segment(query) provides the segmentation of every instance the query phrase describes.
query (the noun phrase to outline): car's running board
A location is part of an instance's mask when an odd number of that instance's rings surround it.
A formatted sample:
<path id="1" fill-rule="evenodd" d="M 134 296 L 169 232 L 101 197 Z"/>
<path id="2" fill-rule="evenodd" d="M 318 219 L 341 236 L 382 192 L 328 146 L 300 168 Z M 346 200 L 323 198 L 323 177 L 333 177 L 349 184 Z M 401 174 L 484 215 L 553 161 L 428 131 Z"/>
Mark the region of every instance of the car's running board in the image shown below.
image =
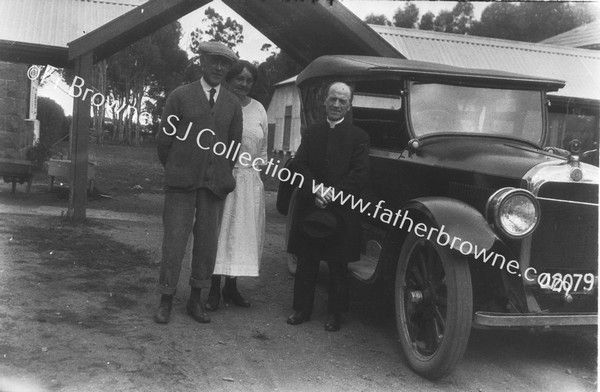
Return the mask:
<path id="1" fill-rule="evenodd" d="M 373 279 L 376 271 L 381 250 L 381 245 L 377 241 L 371 240 L 367 242 L 366 249 L 366 254 L 361 254 L 361 257 L 359 261 L 353 262 L 348 264 L 348 270 L 353 277 L 363 282 L 368 282 Z"/>
<path id="2" fill-rule="evenodd" d="M 375 272 L 377 264 L 377 260 L 374 260 L 365 256 L 366 255 L 361 255 L 361 260 L 354 262 L 348 264 L 348 269 L 353 277 L 361 281 L 367 281 L 372 278 L 372 277 Z"/>
<path id="3" fill-rule="evenodd" d="M 571 326 L 598 325 L 598 313 L 555 313 L 551 314 L 543 313 L 506 313 L 484 312 L 479 311 L 475 313 L 473 321 L 473 326 L 478 327 L 528 327 L 551 326 Z"/>

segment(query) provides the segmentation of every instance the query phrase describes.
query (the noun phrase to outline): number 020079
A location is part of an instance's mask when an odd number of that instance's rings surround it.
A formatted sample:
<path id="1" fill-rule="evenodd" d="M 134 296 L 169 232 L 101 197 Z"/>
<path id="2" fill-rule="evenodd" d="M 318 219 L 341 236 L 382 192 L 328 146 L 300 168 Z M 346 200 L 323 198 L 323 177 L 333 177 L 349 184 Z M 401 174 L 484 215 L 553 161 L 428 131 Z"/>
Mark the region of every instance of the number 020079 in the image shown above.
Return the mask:
<path id="1" fill-rule="evenodd" d="M 584 291 L 591 292 L 595 283 L 595 277 L 593 273 L 579 274 L 576 273 L 572 274 L 565 274 L 557 273 L 551 274 L 546 272 L 539 275 L 537 280 L 539 285 L 542 289 L 549 289 L 558 292 L 564 291 L 566 295 L 572 292 L 577 292 L 581 286 Z"/>

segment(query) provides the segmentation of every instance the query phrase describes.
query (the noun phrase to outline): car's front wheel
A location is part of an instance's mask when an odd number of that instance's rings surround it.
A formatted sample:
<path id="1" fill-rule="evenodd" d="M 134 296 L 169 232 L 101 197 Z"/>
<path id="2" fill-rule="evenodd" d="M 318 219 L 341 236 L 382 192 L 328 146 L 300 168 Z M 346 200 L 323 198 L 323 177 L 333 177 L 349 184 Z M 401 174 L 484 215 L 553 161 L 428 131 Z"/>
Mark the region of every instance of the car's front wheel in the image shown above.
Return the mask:
<path id="1" fill-rule="evenodd" d="M 396 323 L 402 350 L 411 367 L 415 372 L 428 379 L 438 379 L 450 373 L 463 355 L 467 345 L 471 327 L 472 315 L 472 290 L 470 272 L 467 260 L 454 253 L 447 247 L 443 247 L 433 241 L 410 234 L 404 244 L 399 259 L 396 273 L 395 290 Z"/>

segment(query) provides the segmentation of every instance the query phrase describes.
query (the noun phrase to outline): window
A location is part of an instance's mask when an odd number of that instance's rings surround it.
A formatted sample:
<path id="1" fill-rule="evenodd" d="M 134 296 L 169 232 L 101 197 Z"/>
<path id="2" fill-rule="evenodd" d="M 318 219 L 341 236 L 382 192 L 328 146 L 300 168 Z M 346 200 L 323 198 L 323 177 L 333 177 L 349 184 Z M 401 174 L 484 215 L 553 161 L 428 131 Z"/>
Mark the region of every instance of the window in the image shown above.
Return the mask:
<path id="1" fill-rule="evenodd" d="M 412 129 L 417 137 L 439 133 L 463 133 L 495 135 L 521 139 L 539 145 L 543 135 L 543 116 L 542 91 L 515 90 L 460 86 L 431 83 L 411 82 L 409 96 L 409 107 Z"/>
<path id="2" fill-rule="evenodd" d="M 370 135 L 371 147 L 392 150 L 398 150 L 404 148 L 408 141 L 404 115 L 402 109 L 402 99 L 401 95 L 402 80 L 374 80 L 349 82 L 354 92 L 352 108 L 349 114 L 353 124 L 363 129 Z M 327 93 L 326 89 L 333 80 L 324 80 L 320 82 L 303 89 L 302 93 L 305 113 L 309 125 L 325 119 L 324 101 Z"/>
<path id="3" fill-rule="evenodd" d="M 578 107 L 571 109 L 567 112 L 567 109 L 557 104 L 551 107 L 552 112 L 549 113 L 549 127 L 545 145 L 569 150 L 569 145 L 572 140 L 577 139 L 581 142 L 581 152 L 593 150 L 598 148 L 598 139 L 599 135 L 598 128 L 599 120 L 597 111 L 589 109 Z M 584 162 L 593 164 L 598 166 L 598 154 L 596 153 L 583 159 Z"/>

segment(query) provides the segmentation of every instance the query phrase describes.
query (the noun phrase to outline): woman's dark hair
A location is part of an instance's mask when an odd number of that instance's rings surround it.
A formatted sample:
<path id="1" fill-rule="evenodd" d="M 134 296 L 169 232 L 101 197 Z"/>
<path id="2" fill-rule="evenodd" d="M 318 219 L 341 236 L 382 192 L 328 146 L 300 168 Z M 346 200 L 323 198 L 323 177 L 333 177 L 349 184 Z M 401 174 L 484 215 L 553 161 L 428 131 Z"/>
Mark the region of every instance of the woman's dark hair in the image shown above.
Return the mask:
<path id="1" fill-rule="evenodd" d="M 245 67 L 250 72 L 253 78 L 255 84 L 258 77 L 258 71 L 256 66 L 249 62 L 244 60 L 240 60 L 233 65 L 225 77 L 225 81 L 230 82 L 234 78 L 240 74 L 241 74 Z"/>

